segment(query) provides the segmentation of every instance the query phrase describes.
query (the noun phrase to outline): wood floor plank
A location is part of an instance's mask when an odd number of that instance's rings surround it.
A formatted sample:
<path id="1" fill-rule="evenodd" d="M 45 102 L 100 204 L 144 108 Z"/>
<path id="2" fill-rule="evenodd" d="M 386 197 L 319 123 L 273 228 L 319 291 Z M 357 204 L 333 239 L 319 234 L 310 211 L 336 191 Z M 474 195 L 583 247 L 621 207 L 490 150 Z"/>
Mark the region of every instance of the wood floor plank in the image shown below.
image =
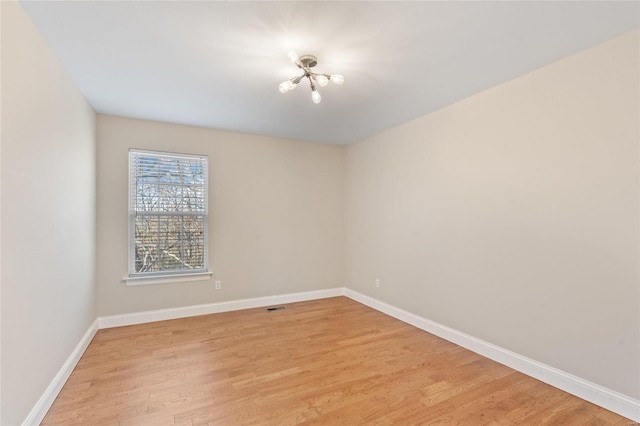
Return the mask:
<path id="1" fill-rule="evenodd" d="M 405 424 L 448 425 L 519 425 L 554 424 L 630 425 L 631 421 L 538 381 L 344 297 L 290 304 L 282 311 L 268 312 L 262 308 L 101 330 L 96 335 L 43 421 L 42 425 L 170 425 L 187 426 L 210 425 L 382 425 Z"/>

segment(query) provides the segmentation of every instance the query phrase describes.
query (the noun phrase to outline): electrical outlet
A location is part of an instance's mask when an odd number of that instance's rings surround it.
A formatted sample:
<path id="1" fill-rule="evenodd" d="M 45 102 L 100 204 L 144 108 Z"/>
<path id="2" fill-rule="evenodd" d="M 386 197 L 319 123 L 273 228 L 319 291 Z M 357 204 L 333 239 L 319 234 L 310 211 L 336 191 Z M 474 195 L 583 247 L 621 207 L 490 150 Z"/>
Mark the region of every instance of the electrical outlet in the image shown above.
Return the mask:
<path id="1" fill-rule="evenodd" d="M 375 280 L 375 287 L 378 288 L 380 287 L 380 281 L 377 277 Z"/>
<path id="2" fill-rule="evenodd" d="M 215 290 L 221 290 L 221 280 L 216 280 L 215 283 Z"/>

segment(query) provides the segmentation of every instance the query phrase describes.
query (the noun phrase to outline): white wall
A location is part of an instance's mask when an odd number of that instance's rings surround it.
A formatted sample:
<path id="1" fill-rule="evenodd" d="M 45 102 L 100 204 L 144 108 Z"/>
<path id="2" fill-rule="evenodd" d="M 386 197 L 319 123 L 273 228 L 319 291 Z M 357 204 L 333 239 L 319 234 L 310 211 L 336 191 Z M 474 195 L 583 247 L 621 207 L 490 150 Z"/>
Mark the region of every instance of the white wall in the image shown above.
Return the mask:
<path id="1" fill-rule="evenodd" d="M 2 425 L 21 424 L 96 317 L 96 291 L 94 283 L 95 217 L 95 114 L 76 88 L 18 2 L 3 2 L 1 16 L 2 88 L 1 135 L 2 252 L 1 265 L 1 342 L 2 352 L 1 367 Z"/>
<path id="2" fill-rule="evenodd" d="M 347 215 L 346 286 L 355 290 L 638 399 L 640 395 L 639 178 L 639 46 L 638 30 L 347 147 L 346 211 Z M 374 288 L 374 279 L 381 279 L 381 288 Z"/>
<path id="3" fill-rule="evenodd" d="M 100 316 L 338 287 L 343 286 L 344 236 L 344 204 L 343 199 L 344 163 L 344 149 L 339 147 L 163 123 L 98 115 L 98 157 L 97 264 L 98 312 Z M 208 155 L 210 163 L 210 180 L 209 265 L 215 276 L 208 281 L 127 287 L 121 280 L 127 275 L 128 219 L 128 148 L 135 148 Z M 222 291 L 215 291 L 213 282 L 216 278 L 222 281 Z"/>

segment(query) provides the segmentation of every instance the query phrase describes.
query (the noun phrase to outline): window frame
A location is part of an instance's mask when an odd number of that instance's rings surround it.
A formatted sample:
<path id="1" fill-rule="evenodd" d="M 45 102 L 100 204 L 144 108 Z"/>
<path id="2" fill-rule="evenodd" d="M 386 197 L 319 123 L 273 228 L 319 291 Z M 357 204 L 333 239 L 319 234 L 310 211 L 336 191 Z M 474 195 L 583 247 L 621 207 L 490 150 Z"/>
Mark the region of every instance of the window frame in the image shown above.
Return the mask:
<path id="1" fill-rule="evenodd" d="M 208 230 L 209 214 L 209 157 L 205 155 L 180 153 L 130 148 L 128 152 L 128 274 L 124 279 L 126 285 L 136 285 L 157 284 L 171 282 L 182 282 L 208 280 L 212 274 L 209 270 L 209 234 Z M 135 201 L 137 197 L 137 181 L 134 183 L 135 175 L 133 165 L 134 157 L 146 155 L 151 157 L 162 158 L 197 160 L 203 163 L 205 177 L 204 184 L 205 211 L 201 214 L 180 214 L 181 212 L 162 214 L 157 216 L 203 216 L 203 268 L 191 269 L 139 272 L 135 272 L 135 253 L 136 249 L 135 232 L 136 218 L 138 214 L 137 205 Z"/>

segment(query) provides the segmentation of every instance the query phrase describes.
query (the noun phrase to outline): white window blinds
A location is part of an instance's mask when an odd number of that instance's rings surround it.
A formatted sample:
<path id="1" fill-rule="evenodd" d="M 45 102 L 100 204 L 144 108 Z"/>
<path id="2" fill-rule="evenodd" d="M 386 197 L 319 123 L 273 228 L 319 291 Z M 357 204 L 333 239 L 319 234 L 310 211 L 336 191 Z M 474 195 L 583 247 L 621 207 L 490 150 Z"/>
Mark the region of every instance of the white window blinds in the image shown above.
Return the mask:
<path id="1" fill-rule="evenodd" d="M 131 149 L 129 153 L 130 186 L 129 213 L 129 275 L 134 276 L 202 272 L 206 272 L 208 268 L 208 156 L 202 156 L 135 150 Z"/>

